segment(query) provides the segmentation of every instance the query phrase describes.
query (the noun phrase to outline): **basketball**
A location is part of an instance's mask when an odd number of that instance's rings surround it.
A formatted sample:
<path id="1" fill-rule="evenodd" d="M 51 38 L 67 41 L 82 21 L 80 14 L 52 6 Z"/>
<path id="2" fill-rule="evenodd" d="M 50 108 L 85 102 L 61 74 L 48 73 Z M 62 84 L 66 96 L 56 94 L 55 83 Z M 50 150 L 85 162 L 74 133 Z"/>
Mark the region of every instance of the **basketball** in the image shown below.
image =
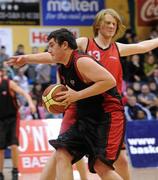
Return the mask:
<path id="1" fill-rule="evenodd" d="M 54 84 L 49 86 L 44 90 L 44 91 L 42 95 L 42 102 L 43 106 L 47 109 L 48 112 L 56 114 L 63 113 L 65 110 L 65 105 L 61 104 L 61 101 L 57 101 L 56 98 L 60 96 L 55 95 L 58 93 L 62 91 L 64 91 L 68 90 L 67 87 L 61 84 Z"/>

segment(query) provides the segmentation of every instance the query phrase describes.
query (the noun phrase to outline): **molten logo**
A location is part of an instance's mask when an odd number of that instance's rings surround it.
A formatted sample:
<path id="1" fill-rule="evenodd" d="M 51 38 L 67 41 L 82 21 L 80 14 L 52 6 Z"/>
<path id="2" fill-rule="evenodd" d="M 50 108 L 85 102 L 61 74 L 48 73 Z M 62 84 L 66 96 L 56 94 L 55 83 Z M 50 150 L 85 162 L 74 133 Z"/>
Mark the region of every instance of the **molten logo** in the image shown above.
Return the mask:
<path id="1" fill-rule="evenodd" d="M 141 16 L 142 20 L 146 22 L 158 20 L 158 0 L 146 0 L 141 10 Z"/>
<path id="2" fill-rule="evenodd" d="M 99 5 L 97 0 L 93 0 L 89 2 L 90 1 L 81 0 L 83 1 L 79 0 L 73 0 L 65 1 L 67 0 L 62 1 L 56 0 L 49 0 L 47 3 L 47 9 L 50 13 L 51 10 L 52 12 L 56 11 L 61 12 L 61 11 L 66 12 L 73 11 L 71 12 L 76 12 L 76 11 L 78 12 L 83 11 L 81 12 L 97 11 L 95 12 L 99 11 Z"/>

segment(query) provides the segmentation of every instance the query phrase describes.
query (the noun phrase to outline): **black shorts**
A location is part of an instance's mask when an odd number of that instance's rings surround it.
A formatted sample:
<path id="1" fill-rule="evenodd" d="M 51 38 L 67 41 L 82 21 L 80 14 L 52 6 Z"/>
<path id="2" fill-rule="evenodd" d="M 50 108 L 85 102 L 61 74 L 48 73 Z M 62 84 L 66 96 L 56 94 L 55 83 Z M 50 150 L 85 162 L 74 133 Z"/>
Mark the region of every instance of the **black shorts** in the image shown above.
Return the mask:
<path id="1" fill-rule="evenodd" d="M 10 117 L 6 119 L 4 119 L 0 118 L 0 149 L 7 149 L 5 148 L 11 145 L 19 145 L 18 136 L 17 130 L 19 129 L 17 121 L 17 117 L 15 115 L 14 117 Z"/>
<path id="2" fill-rule="evenodd" d="M 98 158 L 104 163 L 112 168 L 114 167 L 112 166 L 114 162 L 107 159 L 106 157 L 105 150 L 107 142 L 106 139 L 107 135 L 106 132 L 105 134 L 108 121 L 108 117 L 104 113 L 104 120 L 102 121 L 91 121 L 88 116 L 88 119 L 84 118 L 84 121 L 78 121 L 67 130 L 67 132 L 60 134 L 56 140 L 50 140 L 49 142 L 53 147 L 57 149 L 60 148 L 65 148 L 72 156 L 73 157 L 72 164 L 77 162 L 79 160 L 84 156 L 86 155 L 88 158 L 88 164 L 90 172 L 95 173 L 94 166 L 96 159 Z"/>

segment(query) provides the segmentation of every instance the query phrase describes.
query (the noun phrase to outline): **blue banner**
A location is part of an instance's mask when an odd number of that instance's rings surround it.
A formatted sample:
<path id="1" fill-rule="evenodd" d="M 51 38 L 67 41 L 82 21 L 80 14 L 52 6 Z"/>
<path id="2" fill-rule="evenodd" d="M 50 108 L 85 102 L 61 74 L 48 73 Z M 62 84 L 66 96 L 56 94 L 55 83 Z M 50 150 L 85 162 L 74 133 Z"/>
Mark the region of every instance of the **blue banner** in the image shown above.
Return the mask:
<path id="1" fill-rule="evenodd" d="M 46 26 L 55 25 L 63 26 L 67 25 L 82 26 L 87 26 L 92 25 L 94 18 L 97 12 L 105 8 L 104 4 L 104 0 L 42 0 L 42 7 L 41 5 L 42 11 L 42 17 L 43 25 L 48 25 Z"/>
<path id="2" fill-rule="evenodd" d="M 133 167 L 138 168 L 157 167 L 158 167 L 158 122 L 155 120 L 151 121 L 139 121 L 127 122 L 126 137 L 126 141 L 127 147 L 129 154 L 130 159 Z"/>

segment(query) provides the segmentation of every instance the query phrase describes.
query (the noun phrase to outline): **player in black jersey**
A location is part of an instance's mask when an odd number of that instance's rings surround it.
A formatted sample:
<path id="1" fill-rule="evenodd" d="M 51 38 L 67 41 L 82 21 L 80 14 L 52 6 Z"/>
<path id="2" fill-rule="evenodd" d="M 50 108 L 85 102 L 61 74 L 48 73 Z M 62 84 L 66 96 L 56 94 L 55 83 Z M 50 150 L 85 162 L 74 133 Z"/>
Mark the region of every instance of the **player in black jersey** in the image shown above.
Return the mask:
<path id="1" fill-rule="evenodd" d="M 106 136 L 106 124 L 108 120 L 108 116 L 104 112 L 102 105 L 103 100 L 102 93 L 116 86 L 116 82 L 111 74 L 104 68 L 100 65 L 91 57 L 87 55 L 82 55 L 78 53 L 77 49 L 77 45 L 74 37 L 72 33 L 65 29 L 61 29 L 52 32 L 48 37 L 49 45 L 49 49 L 48 51 L 51 58 L 51 63 L 56 63 L 60 64 L 60 75 L 64 84 L 69 86 L 69 90 L 58 94 L 62 95 L 57 100 L 63 100 L 63 103 L 70 104 L 76 101 L 77 107 L 77 120 L 75 124 L 67 131 L 59 136 L 57 140 L 51 140 L 50 142 L 57 150 L 56 154 L 57 170 L 57 179 L 62 179 L 69 180 L 73 179 L 72 172 L 70 172 L 71 164 L 77 161 L 85 155 L 87 155 L 89 160 L 89 165 L 90 171 L 95 172 L 95 170 L 102 179 L 108 178 L 109 180 L 112 176 L 114 180 L 121 180 L 121 177 L 114 171 L 112 166 L 113 162 L 107 159 L 105 154 Z M 14 57 L 10 60 L 10 64 L 18 66 L 22 66 L 26 63 L 34 63 L 37 58 L 31 55 L 25 56 Z M 41 60 L 40 55 L 37 63 L 43 62 L 43 57 Z M 45 63 L 49 63 L 46 60 Z M 27 62 L 25 61 L 27 58 Z"/>
<path id="2" fill-rule="evenodd" d="M 18 180 L 18 148 L 19 140 L 18 142 L 19 128 L 19 123 L 20 117 L 18 111 L 18 107 L 16 99 L 16 93 L 18 93 L 23 96 L 25 97 L 29 104 L 32 113 L 36 112 L 36 108 L 29 94 L 28 94 L 15 83 L 14 81 L 10 80 L 6 77 L 4 77 L 4 70 L 0 68 L 0 180 L 4 180 L 3 169 L 4 155 L 4 151 L 9 145 L 11 148 L 11 152 L 13 165 L 12 174 L 12 180 Z"/>

